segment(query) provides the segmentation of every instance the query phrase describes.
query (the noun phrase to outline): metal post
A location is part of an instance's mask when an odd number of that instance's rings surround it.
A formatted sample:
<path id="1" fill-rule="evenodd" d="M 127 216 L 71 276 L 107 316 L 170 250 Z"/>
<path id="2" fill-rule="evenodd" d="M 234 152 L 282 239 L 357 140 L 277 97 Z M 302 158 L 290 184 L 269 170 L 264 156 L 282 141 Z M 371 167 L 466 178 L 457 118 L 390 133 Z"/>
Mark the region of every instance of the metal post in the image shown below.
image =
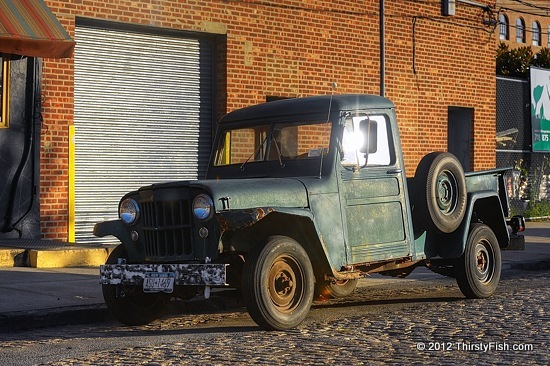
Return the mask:
<path id="1" fill-rule="evenodd" d="M 380 12 L 379 16 L 380 26 L 380 96 L 385 96 L 385 15 L 384 17 L 385 4 L 384 0 L 380 0 Z"/>

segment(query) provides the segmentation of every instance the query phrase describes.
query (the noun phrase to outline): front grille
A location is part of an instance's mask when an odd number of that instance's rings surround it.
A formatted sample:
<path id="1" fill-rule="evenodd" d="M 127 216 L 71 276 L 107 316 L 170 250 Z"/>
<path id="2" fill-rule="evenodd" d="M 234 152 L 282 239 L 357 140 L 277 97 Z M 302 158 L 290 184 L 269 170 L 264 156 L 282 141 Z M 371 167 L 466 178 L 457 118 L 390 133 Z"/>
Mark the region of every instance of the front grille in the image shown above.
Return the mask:
<path id="1" fill-rule="evenodd" d="M 143 222 L 143 230 L 145 246 L 145 254 L 149 257 L 155 258 L 170 257 L 182 257 L 192 255 L 191 217 L 190 202 L 187 200 L 174 200 L 172 201 L 159 201 L 140 203 Z"/>

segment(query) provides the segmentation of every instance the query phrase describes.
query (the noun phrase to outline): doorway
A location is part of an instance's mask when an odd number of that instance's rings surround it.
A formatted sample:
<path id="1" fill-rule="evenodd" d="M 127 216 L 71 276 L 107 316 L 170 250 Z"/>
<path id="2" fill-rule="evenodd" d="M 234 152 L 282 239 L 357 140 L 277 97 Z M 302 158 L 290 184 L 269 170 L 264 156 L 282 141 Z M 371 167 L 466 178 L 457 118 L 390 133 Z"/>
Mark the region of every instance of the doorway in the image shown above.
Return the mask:
<path id="1" fill-rule="evenodd" d="M 448 107 L 448 151 L 456 156 L 465 171 L 471 171 L 471 133 L 474 114 L 474 108 L 456 107 Z"/>

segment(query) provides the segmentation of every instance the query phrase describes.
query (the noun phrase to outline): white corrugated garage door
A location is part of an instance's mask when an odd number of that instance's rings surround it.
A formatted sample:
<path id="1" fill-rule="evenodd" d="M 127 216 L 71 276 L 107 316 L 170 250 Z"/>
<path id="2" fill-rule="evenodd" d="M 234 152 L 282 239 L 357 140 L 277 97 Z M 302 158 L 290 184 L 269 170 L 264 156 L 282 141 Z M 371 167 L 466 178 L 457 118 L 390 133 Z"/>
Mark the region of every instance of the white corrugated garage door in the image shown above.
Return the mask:
<path id="1" fill-rule="evenodd" d="M 77 243 L 105 242 L 105 238 L 101 239 L 92 236 L 93 225 L 100 221 L 117 218 L 118 201 L 124 193 L 154 182 L 189 179 L 195 179 L 204 175 L 210 154 L 212 126 L 212 48 L 207 40 L 100 28 L 77 25 L 75 35 L 77 43 L 75 51 L 75 128 L 74 205 L 75 237 Z"/>

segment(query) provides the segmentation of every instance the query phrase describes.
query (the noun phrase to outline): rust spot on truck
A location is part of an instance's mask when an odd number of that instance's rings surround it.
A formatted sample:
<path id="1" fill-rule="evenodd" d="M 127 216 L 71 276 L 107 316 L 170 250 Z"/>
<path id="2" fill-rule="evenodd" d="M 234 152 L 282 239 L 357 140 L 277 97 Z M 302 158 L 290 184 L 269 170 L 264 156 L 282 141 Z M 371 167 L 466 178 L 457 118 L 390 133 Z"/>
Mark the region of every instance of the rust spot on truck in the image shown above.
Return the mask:
<path id="1" fill-rule="evenodd" d="M 269 214 L 275 211 L 273 208 L 255 208 L 253 209 L 249 209 L 238 211 L 225 212 L 218 215 L 218 220 L 220 224 L 220 229 L 222 236 L 225 231 L 232 231 L 249 227 L 253 225 L 264 218 Z"/>

